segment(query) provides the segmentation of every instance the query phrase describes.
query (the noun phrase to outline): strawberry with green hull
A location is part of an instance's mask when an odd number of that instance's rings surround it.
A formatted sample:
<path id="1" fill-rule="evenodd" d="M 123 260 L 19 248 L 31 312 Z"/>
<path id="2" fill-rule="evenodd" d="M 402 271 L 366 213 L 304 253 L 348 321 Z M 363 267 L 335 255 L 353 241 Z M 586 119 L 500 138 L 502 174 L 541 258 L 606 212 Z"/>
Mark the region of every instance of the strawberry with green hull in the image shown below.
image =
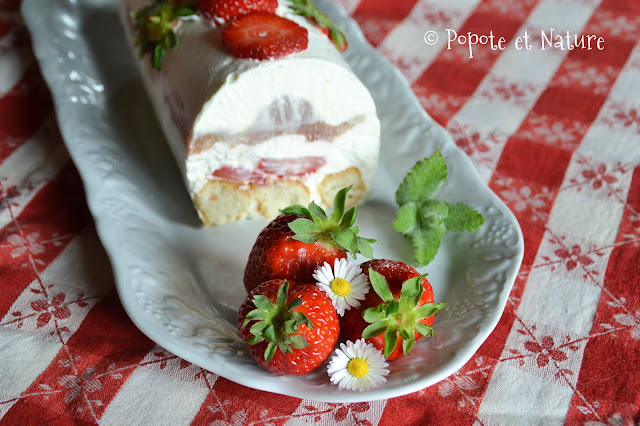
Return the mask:
<path id="1" fill-rule="evenodd" d="M 289 8 L 296 14 L 306 18 L 320 29 L 320 31 L 326 35 L 341 52 L 346 51 L 348 47 L 347 38 L 342 29 L 334 23 L 323 13 L 315 5 L 311 0 L 289 0 Z"/>
<path id="2" fill-rule="evenodd" d="M 161 0 L 156 0 L 152 4 L 130 13 L 130 16 L 134 24 L 133 29 L 137 34 L 136 43 L 139 47 L 139 52 L 140 58 L 150 52 L 150 61 L 153 68 L 159 70 L 163 64 L 166 51 L 175 48 L 178 42 L 178 29 L 180 25 L 180 18 L 192 16 L 197 13 L 196 7 L 188 3 L 169 2 Z"/>
<path id="3" fill-rule="evenodd" d="M 301 284 L 280 279 L 274 279 L 266 282 L 255 288 L 240 307 L 238 317 L 238 329 L 243 340 L 247 345 L 251 355 L 260 366 L 276 374 L 304 375 L 312 371 L 322 364 L 331 354 L 337 342 L 340 330 L 338 318 L 330 298 L 316 286 L 311 284 Z"/>
<path id="4" fill-rule="evenodd" d="M 368 271 L 368 279 L 374 291 L 368 292 L 359 309 L 347 311 L 341 319 L 342 336 L 347 340 L 355 341 L 361 337 L 382 351 L 388 360 L 393 360 L 404 354 L 409 354 L 415 342 L 424 336 L 431 336 L 435 313 L 446 304 L 435 304 L 431 285 L 426 278 L 411 266 L 399 261 L 376 259 L 361 264 L 363 271 Z"/>
<path id="5" fill-rule="evenodd" d="M 371 245 L 375 240 L 359 237 L 357 228 L 354 224 L 358 211 L 355 206 L 345 212 L 345 204 L 350 186 L 339 191 L 334 198 L 334 209 L 329 217 L 314 201 L 307 208 L 299 205 L 290 206 L 282 210 L 283 214 L 277 217 L 264 228 L 258 236 L 250 253 L 244 273 L 244 286 L 248 293 L 263 282 L 276 278 L 287 279 L 300 282 L 315 282 L 313 275 L 314 271 L 325 263 L 333 264 L 336 259 L 346 258 L 349 252 L 354 259 L 359 252 L 370 259 L 373 255 Z"/>

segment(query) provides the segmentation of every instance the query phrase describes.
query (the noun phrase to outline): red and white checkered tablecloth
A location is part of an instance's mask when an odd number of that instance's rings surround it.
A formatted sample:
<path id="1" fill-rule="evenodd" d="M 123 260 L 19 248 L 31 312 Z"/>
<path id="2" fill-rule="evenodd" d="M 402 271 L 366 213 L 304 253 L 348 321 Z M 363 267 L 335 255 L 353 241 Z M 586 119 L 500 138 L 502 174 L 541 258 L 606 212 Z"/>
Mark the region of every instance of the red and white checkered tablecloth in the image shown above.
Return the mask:
<path id="1" fill-rule="evenodd" d="M 526 241 L 525 259 L 500 323 L 483 346 L 460 371 L 436 385 L 405 397 L 366 403 L 326 404 L 247 389 L 180 359 L 148 340 L 128 319 L 116 295 L 110 267 L 85 204 L 82 184 L 59 135 L 49 94 L 31 50 L 29 38 L 19 12 L 20 0 L 0 0 L 0 424 L 171 424 L 260 425 L 303 424 L 551 424 L 628 425 L 640 423 L 640 79 L 640 1 L 631 0 L 341 0 L 374 46 L 402 70 L 426 110 L 452 134 L 454 140 L 472 159 L 484 180 L 508 205 L 519 219 Z M 542 37 L 554 34 L 592 34 L 604 39 L 604 48 L 563 50 L 558 45 L 541 49 Z M 504 36 L 504 50 L 476 45 L 471 56 L 467 45 L 445 43 L 451 33 Z M 516 40 L 527 32 L 532 49 L 516 49 Z M 441 41 L 430 47 L 425 41 L 426 31 L 436 31 Z"/>

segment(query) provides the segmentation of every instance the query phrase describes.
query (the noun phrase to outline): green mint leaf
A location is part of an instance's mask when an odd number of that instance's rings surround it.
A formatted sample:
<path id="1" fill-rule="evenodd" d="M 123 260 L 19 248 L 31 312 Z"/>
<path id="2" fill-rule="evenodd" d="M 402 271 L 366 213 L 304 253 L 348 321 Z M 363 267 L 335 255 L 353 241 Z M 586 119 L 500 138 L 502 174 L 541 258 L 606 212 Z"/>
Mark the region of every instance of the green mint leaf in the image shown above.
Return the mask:
<path id="1" fill-rule="evenodd" d="M 448 231 L 460 232 L 467 231 L 473 231 L 483 224 L 485 221 L 484 217 L 474 208 L 464 203 L 459 202 L 457 203 L 447 203 L 448 209 L 448 215 L 445 220 L 445 225 Z"/>
<path id="2" fill-rule="evenodd" d="M 369 279 L 373 288 L 376 293 L 383 301 L 387 303 L 392 302 L 394 298 L 390 290 L 387 282 L 383 275 L 379 273 L 372 268 L 369 268 L 368 273 Z"/>
<path id="3" fill-rule="evenodd" d="M 404 234 L 412 231 L 416 226 L 418 222 L 417 216 L 418 208 L 417 204 L 413 202 L 408 203 L 403 205 L 398 209 L 393 226 L 397 231 Z"/>
<path id="4" fill-rule="evenodd" d="M 423 224 L 421 228 L 413 232 L 406 235 L 414 246 L 414 257 L 416 261 L 420 266 L 424 266 L 433 260 L 440 246 L 442 238 L 446 230 L 443 220 L 439 219 L 429 224 Z"/>
<path id="5" fill-rule="evenodd" d="M 426 224 L 427 226 L 435 220 L 441 219 L 445 219 L 448 215 L 449 211 L 448 206 L 446 202 L 439 200 L 431 199 L 425 201 L 420 204 L 418 213 L 420 222 L 422 225 Z"/>
<path id="6" fill-rule="evenodd" d="M 433 155 L 417 163 L 404 179 L 400 185 L 396 193 L 396 203 L 401 206 L 409 202 L 421 202 L 427 200 L 437 192 L 441 186 L 447 179 L 447 167 L 443 157 L 438 149 Z"/>

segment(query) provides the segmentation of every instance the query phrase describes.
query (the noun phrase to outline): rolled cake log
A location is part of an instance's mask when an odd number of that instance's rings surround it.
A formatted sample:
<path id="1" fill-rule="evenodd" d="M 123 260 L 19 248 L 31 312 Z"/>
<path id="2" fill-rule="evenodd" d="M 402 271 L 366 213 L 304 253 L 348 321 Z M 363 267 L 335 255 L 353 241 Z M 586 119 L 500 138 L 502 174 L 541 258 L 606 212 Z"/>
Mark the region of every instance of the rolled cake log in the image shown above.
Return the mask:
<path id="1" fill-rule="evenodd" d="M 279 209 L 291 204 L 307 204 L 312 200 L 324 207 L 331 207 L 336 191 L 351 184 L 348 202 L 351 206 L 369 195 L 378 161 L 380 125 L 372 97 L 325 34 L 304 18 L 292 13 L 283 0 L 275 13 L 294 21 L 308 30 L 308 47 L 303 51 L 278 59 L 260 61 L 233 57 L 223 48 L 222 29 L 198 15 L 180 22 L 178 47 L 167 52 L 160 70 L 153 69 L 147 56 L 137 60 L 143 82 L 200 217 L 205 225 L 220 225 L 246 218 L 274 218 Z M 137 53 L 130 12 L 148 5 L 152 0 L 121 0 L 121 19 L 132 50 Z"/>

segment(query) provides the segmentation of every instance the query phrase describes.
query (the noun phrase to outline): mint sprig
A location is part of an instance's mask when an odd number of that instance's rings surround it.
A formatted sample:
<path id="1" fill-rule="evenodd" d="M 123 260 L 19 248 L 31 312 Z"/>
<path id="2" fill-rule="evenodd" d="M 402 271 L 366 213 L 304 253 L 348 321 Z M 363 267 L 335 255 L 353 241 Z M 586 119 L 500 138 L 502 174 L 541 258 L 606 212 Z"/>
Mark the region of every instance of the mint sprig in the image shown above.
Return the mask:
<path id="1" fill-rule="evenodd" d="M 338 49 L 343 52 L 347 49 L 348 45 L 346 36 L 342 29 L 334 23 L 322 12 L 315 5 L 311 0 L 289 0 L 289 8 L 296 14 L 305 17 L 319 27 L 327 32 L 329 37 Z"/>
<path id="2" fill-rule="evenodd" d="M 334 199 L 334 206 L 331 215 L 327 216 L 324 210 L 313 201 L 306 207 L 299 205 L 292 205 L 281 210 L 282 213 L 302 216 L 289 223 L 289 228 L 296 234 L 291 238 L 307 243 L 314 243 L 319 242 L 331 248 L 341 248 L 348 251 L 354 259 L 359 252 L 368 258 L 373 258 L 373 250 L 371 246 L 376 240 L 358 236 L 359 228 L 354 225 L 358 210 L 355 206 L 345 211 L 346 198 L 351 186 L 339 190 Z"/>
<path id="3" fill-rule="evenodd" d="M 447 231 L 459 232 L 475 230 L 486 221 L 479 212 L 469 205 L 459 202 L 453 203 L 432 198 L 447 180 L 448 175 L 447 166 L 441 153 L 438 149 L 432 156 L 418 162 L 406 176 L 396 192 L 396 201 L 399 206 L 393 227 L 411 241 L 414 248 L 414 259 L 420 266 L 424 266 L 433 260 L 441 244 L 442 238 Z"/>
<path id="4" fill-rule="evenodd" d="M 130 16 L 133 21 L 133 29 L 137 34 L 136 39 L 136 43 L 139 47 L 140 58 L 150 52 L 150 61 L 153 68 L 159 70 L 163 63 L 165 56 L 166 50 L 173 49 L 177 44 L 178 40 L 178 36 L 175 30 L 179 18 L 193 15 L 197 13 L 196 7 L 187 4 L 175 5 L 170 1 L 164 0 L 156 0 L 155 3 L 142 8 L 136 11 L 131 12 Z"/>

